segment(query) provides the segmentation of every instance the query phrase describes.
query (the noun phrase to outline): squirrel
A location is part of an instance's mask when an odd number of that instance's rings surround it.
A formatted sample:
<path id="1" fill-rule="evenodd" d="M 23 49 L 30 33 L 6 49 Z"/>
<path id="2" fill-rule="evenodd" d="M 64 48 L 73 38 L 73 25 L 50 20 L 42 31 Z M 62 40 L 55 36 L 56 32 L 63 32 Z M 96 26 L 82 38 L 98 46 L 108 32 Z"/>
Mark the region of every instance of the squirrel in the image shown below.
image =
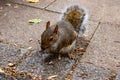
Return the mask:
<path id="1" fill-rule="evenodd" d="M 77 5 L 73 5 L 73 6 L 68 7 L 65 12 L 64 12 L 62 17 L 60 21 L 59 21 L 53 25 L 50 25 L 50 21 L 49 20 L 46 24 L 46 30 L 42 33 L 41 38 L 41 47 L 42 51 L 46 53 L 57 54 L 63 54 L 67 53 L 69 56 L 69 52 L 70 53 L 75 49 L 77 37 L 80 36 L 77 34 L 82 33 L 84 33 L 85 29 L 84 25 L 87 19 L 87 14 L 85 10 L 86 9 L 81 8 Z"/>

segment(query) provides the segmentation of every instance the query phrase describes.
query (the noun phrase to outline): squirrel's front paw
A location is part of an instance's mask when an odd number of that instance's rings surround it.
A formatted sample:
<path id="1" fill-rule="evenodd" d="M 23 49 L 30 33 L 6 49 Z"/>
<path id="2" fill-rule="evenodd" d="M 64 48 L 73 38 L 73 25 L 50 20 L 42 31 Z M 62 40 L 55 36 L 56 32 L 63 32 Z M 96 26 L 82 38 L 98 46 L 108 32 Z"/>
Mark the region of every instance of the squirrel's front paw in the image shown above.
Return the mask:
<path id="1" fill-rule="evenodd" d="M 74 59 L 76 55 L 72 52 L 71 51 L 68 55 L 70 59 Z"/>

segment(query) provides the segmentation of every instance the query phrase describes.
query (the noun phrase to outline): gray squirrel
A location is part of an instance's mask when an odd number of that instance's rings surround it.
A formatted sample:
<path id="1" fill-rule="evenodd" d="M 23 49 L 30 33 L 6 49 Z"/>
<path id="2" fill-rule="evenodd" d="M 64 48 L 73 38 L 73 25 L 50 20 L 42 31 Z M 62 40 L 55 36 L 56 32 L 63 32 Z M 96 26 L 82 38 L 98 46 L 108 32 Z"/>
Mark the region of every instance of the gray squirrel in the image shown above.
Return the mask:
<path id="1" fill-rule="evenodd" d="M 80 33 L 82 35 L 81 33 L 84 33 L 85 29 L 84 25 L 87 19 L 87 11 L 86 13 L 85 9 L 81 8 L 77 5 L 73 5 L 73 6 L 68 7 L 65 12 L 64 12 L 62 17 L 60 21 L 59 21 L 53 25 L 50 25 L 50 21 L 49 20 L 46 24 L 46 30 L 42 33 L 41 38 L 41 48 L 44 53 L 57 54 L 65 54 L 67 53 L 68 55 L 75 49 L 77 37 L 79 36 L 78 34 Z"/>

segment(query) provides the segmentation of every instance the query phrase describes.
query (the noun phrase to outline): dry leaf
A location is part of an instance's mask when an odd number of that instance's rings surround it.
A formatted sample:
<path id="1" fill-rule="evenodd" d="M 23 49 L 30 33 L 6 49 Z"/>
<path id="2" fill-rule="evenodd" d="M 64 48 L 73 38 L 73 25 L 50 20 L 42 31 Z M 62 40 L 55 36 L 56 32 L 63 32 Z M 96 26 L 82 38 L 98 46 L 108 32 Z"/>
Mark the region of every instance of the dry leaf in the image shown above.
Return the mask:
<path id="1" fill-rule="evenodd" d="M 71 80 L 69 78 L 65 78 L 65 80 Z"/>
<path id="2" fill-rule="evenodd" d="M 58 60 L 61 60 L 61 55 L 59 55 L 58 58 Z"/>
<path id="3" fill-rule="evenodd" d="M 0 38 L 0 43 L 3 42 L 3 39 Z"/>
<path id="4" fill-rule="evenodd" d="M 8 65 L 9 67 L 13 67 L 15 65 L 13 63 L 9 63 Z"/>
<path id="5" fill-rule="evenodd" d="M 39 0 L 25 0 L 30 3 L 35 3 L 39 2 Z"/>
<path id="6" fill-rule="evenodd" d="M 73 53 L 69 53 L 69 58 L 72 58 L 70 59 L 75 58 L 75 54 Z"/>
<path id="7" fill-rule="evenodd" d="M 4 72 L 1 68 L 0 71 L 1 73 L 5 73 Z"/>
<path id="8" fill-rule="evenodd" d="M 49 2 L 54 2 L 56 0 L 49 0 Z"/>
<path id="9" fill-rule="evenodd" d="M 2 8 L 4 7 L 0 7 L 0 10 L 4 9 Z"/>
<path id="10" fill-rule="evenodd" d="M 34 40 L 31 38 L 30 37 L 29 42 L 32 42 Z"/>
<path id="11" fill-rule="evenodd" d="M 49 76 L 48 79 L 49 80 L 54 78 L 58 76 L 56 75 L 51 75 L 53 76 Z"/>
<path id="12" fill-rule="evenodd" d="M 0 7 L 0 12 L 3 11 L 3 7 Z"/>
<path id="13" fill-rule="evenodd" d="M 49 64 L 53 64 L 53 61 L 50 61 Z"/>
<path id="14" fill-rule="evenodd" d="M 14 8 L 18 8 L 18 7 L 17 3 L 15 6 L 14 4 Z"/>
<path id="15" fill-rule="evenodd" d="M 28 47 L 28 50 L 31 50 L 32 48 L 33 47 Z"/>
<path id="16" fill-rule="evenodd" d="M 18 46 L 17 43 L 14 43 L 14 46 Z"/>
<path id="17" fill-rule="evenodd" d="M 7 6 L 11 6 L 11 4 L 9 3 L 4 4 Z"/>

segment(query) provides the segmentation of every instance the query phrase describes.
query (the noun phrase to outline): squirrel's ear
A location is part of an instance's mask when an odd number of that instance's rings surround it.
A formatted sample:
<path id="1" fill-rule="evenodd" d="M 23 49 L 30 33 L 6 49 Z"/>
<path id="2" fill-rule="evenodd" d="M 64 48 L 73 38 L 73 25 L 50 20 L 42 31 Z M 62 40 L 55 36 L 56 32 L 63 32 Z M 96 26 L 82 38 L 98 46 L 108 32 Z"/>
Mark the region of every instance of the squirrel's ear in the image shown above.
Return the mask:
<path id="1" fill-rule="evenodd" d="M 56 25 L 54 30 L 54 34 L 55 32 L 57 35 L 58 29 L 58 25 Z"/>
<path id="2" fill-rule="evenodd" d="M 50 22 L 49 20 L 46 24 L 46 31 L 50 26 Z"/>

